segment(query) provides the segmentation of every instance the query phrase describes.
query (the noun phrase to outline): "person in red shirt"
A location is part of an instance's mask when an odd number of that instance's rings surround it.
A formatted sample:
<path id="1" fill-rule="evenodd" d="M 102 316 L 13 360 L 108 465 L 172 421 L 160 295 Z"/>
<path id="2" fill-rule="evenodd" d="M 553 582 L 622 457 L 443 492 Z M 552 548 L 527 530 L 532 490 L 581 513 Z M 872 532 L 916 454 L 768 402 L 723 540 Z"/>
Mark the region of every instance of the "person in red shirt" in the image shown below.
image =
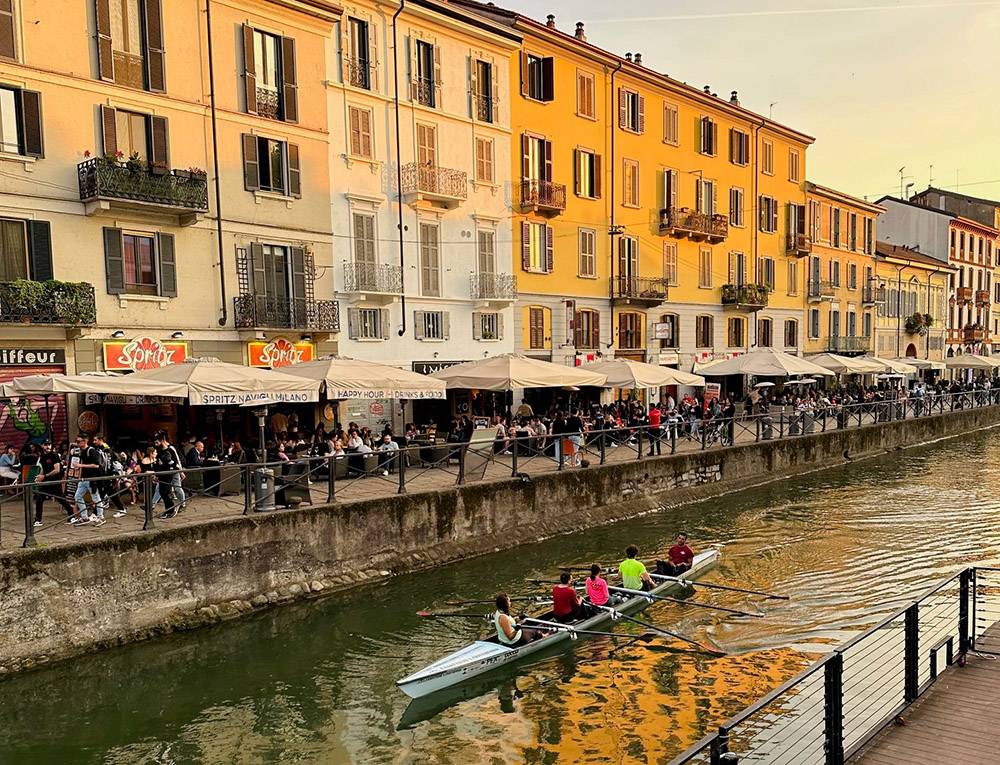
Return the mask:
<path id="1" fill-rule="evenodd" d="M 682 532 L 677 535 L 674 545 L 668 551 L 668 560 L 657 560 L 657 574 L 669 576 L 678 576 L 691 569 L 693 562 L 694 553 L 688 545 L 688 535 Z"/>
<path id="2" fill-rule="evenodd" d="M 657 455 L 662 455 L 661 429 L 662 413 L 658 405 L 654 402 L 650 407 L 648 418 L 649 425 L 648 430 L 650 442 L 648 456 L 654 456 L 654 447 Z"/>
<path id="3" fill-rule="evenodd" d="M 553 615 L 556 621 L 563 623 L 570 623 L 580 617 L 582 601 L 575 589 L 570 583 L 571 577 L 570 572 L 563 572 L 560 576 L 560 583 L 552 588 L 553 608 Z"/>

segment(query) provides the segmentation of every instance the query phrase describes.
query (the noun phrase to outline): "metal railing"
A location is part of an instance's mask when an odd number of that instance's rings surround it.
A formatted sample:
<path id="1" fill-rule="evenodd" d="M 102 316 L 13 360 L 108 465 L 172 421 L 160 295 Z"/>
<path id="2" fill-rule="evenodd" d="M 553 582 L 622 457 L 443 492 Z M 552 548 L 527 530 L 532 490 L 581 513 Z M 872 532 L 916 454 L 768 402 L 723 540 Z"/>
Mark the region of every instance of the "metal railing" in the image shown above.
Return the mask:
<path id="1" fill-rule="evenodd" d="M 402 191 L 409 194 L 418 193 L 463 200 L 467 199 L 468 193 L 468 177 L 465 171 L 423 164 L 414 162 L 404 165 L 402 169 Z"/>
<path id="2" fill-rule="evenodd" d="M 868 286 L 862 287 L 861 296 L 861 301 L 863 305 L 875 305 L 877 301 L 877 291 L 874 287 Z"/>
<path id="3" fill-rule="evenodd" d="M 350 86 L 366 90 L 371 90 L 372 74 L 375 65 L 366 59 L 348 56 L 344 58 L 344 63 L 347 82 Z"/>
<path id="4" fill-rule="evenodd" d="M 28 280 L 17 280 L 9 282 L 0 282 L 0 323 L 11 324 L 40 324 L 74 326 L 92 325 L 96 323 L 96 312 L 95 291 L 92 284 L 51 281 L 40 282 Z"/>
<path id="5" fill-rule="evenodd" d="M 832 281 L 817 280 L 809 279 L 807 286 L 807 295 L 809 299 L 833 298 L 835 292 L 835 286 Z"/>
<path id="6" fill-rule="evenodd" d="M 345 291 L 357 293 L 362 292 L 393 294 L 402 294 L 402 271 L 399 265 L 349 262 L 344 264 Z"/>
<path id="7" fill-rule="evenodd" d="M 789 233 L 786 239 L 786 252 L 796 255 L 807 255 L 812 252 L 813 246 L 812 239 L 808 234 L 800 233 Z"/>
<path id="8" fill-rule="evenodd" d="M 334 300 L 313 300 L 302 298 L 283 298 L 254 294 L 245 294 L 234 297 L 234 318 L 236 327 L 242 329 L 293 329 L 336 332 L 340 330 L 339 303 Z"/>
<path id="9" fill-rule="evenodd" d="M 872 338 L 863 336 L 834 336 L 828 338 L 827 351 L 840 354 L 845 353 L 866 353 L 871 350 L 872 342 Z"/>
<path id="10" fill-rule="evenodd" d="M 208 208 L 207 178 L 204 173 L 176 170 L 157 174 L 146 168 L 134 167 L 128 163 L 100 157 L 95 157 L 78 164 L 78 183 L 81 202 L 102 199 L 115 199 L 141 202 L 206 212 Z"/>
<path id="11" fill-rule="evenodd" d="M 962 333 L 963 342 L 967 343 L 980 342 L 986 340 L 988 334 L 986 328 L 973 326 L 963 328 Z"/>
<path id="12" fill-rule="evenodd" d="M 470 290 L 472 298 L 478 300 L 515 300 L 517 296 L 517 280 L 515 275 L 511 274 L 481 273 L 471 273 L 470 278 Z"/>
<path id="13" fill-rule="evenodd" d="M 987 306 L 991 305 L 991 299 L 990 292 L 985 290 L 978 290 L 975 294 L 975 304 L 978 306 Z"/>
<path id="14" fill-rule="evenodd" d="M 958 287 L 955 291 L 955 298 L 957 303 L 971 303 L 973 299 L 973 287 Z"/>
<path id="15" fill-rule="evenodd" d="M 617 276 L 610 279 L 610 298 L 615 299 L 623 299 L 647 301 L 657 304 L 667 301 L 669 293 L 669 280 L 664 278 L 651 277 Z"/>
<path id="16" fill-rule="evenodd" d="M 774 765 L 842 765 L 931 687 L 946 667 L 963 660 L 970 649 L 991 656 L 1000 655 L 987 649 L 994 644 L 977 644 L 986 630 L 1000 622 L 1000 569 L 970 567 L 942 582 L 820 660 L 720 726 L 672 761 L 670 765 L 739 763 L 765 761 Z"/>
<path id="17" fill-rule="evenodd" d="M 411 83 L 411 96 L 414 101 L 428 107 L 434 108 L 436 105 L 436 96 L 437 88 L 433 79 L 416 77 Z"/>
<path id="18" fill-rule="evenodd" d="M 280 119 L 282 114 L 281 94 L 278 89 L 267 88 L 258 86 L 255 91 L 256 103 L 256 112 L 258 116 L 270 119 Z"/>
<path id="19" fill-rule="evenodd" d="M 722 288 L 721 302 L 723 306 L 729 306 L 743 308 L 750 310 L 758 310 L 767 306 L 768 302 L 769 290 L 767 286 L 762 284 L 724 284 Z"/>
<path id="20" fill-rule="evenodd" d="M 493 97 L 477 93 L 473 95 L 473 100 L 476 119 L 481 122 L 490 123 L 495 122 L 497 106 L 497 102 Z"/>
<path id="21" fill-rule="evenodd" d="M 546 210 L 555 211 L 565 210 L 566 204 L 566 185 L 545 180 L 525 179 L 521 183 L 521 204 L 525 207 L 533 207 Z"/>
<path id="22" fill-rule="evenodd" d="M 660 232 L 691 237 L 696 240 L 705 239 L 714 242 L 722 241 L 728 236 L 729 228 L 729 219 L 724 215 L 703 213 L 695 211 L 686 208 L 665 208 L 660 210 Z"/>

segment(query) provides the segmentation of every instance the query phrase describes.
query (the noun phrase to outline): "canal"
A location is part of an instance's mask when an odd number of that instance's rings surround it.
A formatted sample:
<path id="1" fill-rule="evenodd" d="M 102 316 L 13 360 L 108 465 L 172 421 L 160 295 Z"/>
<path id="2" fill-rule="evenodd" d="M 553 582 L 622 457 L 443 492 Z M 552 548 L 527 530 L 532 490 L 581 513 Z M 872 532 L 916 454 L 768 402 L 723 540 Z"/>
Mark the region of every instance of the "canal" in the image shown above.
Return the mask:
<path id="1" fill-rule="evenodd" d="M 798 671 L 815 656 L 867 626 L 925 586 L 964 565 L 1000 563 L 1000 445 L 993 430 L 808 475 L 581 534 L 551 540 L 209 629 L 97 654 L 0 682 L 0 763 L 462 763 L 594 763 L 665 762 L 720 722 Z M 393 681 L 475 638 L 482 628 L 475 621 L 421 621 L 414 612 L 455 597 L 489 598 L 499 589 L 530 594 L 529 578 L 555 575 L 559 565 L 619 559 L 625 545 L 635 542 L 649 558 L 666 548 L 677 529 L 688 530 L 696 547 L 723 544 L 723 561 L 706 579 L 791 595 L 787 603 L 700 591 L 698 599 L 737 608 L 760 607 L 766 619 L 742 619 L 692 607 L 657 603 L 643 617 L 727 648 L 731 655 L 716 660 L 661 644 L 652 649 L 594 638 L 453 697 L 411 706 Z"/>

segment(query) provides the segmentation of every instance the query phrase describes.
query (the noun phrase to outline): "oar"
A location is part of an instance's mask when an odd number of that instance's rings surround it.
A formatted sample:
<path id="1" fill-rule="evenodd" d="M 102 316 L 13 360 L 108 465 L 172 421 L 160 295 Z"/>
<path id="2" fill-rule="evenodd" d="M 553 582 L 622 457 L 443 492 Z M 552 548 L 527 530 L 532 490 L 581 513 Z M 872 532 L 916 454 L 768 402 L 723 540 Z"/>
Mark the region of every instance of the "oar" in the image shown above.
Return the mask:
<path id="1" fill-rule="evenodd" d="M 484 599 L 480 600 L 450 600 L 444 601 L 444 605 L 452 606 L 473 605 L 485 604 L 490 605 L 495 604 L 495 599 Z M 545 599 L 541 596 L 517 596 L 509 598 L 513 602 L 522 601 L 539 602 Z"/>
<path id="2" fill-rule="evenodd" d="M 609 606 L 603 605 L 597 605 L 588 601 L 588 605 L 615 615 L 613 618 L 621 618 L 673 638 L 689 644 L 708 654 L 719 657 L 725 656 L 728 654 L 723 650 L 711 647 L 698 641 L 647 622 L 637 619 Z"/>
<path id="3" fill-rule="evenodd" d="M 768 599 L 781 600 L 790 600 L 789 596 L 780 595 L 757 590 L 747 589 L 698 581 L 688 580 L 681 577 L 677 577 L 655 574 L 650 573 L 651 578 L 658 580 L 670 581 L 674 581 L 679 584 L 694 587 L 703 587 L 720 590 L 736 592 L 746 594 L 762 596 Z"/>
<path id="4" fill-rule="evenodd" d="M 735 615 L 759 618 L 763 618 L 765 614 L 759 613 L 752 613 L 715 605 L 654 594 L 649 592 L 618 587 L 609 586 L 609 590 L 628 594 L 632 596 L 641 597 L 684 605 L 688 605 L 730 613 Z"/>
<path id="5" fill-rule="evenodd" d="M 489 616 L 482 614 L 470 614 L 458 612 L 432 612 L 423 610 L 416 612 L 416 616 L 423 618 L 463 618 L 470 619 L 487 620 Z"/>
<path id="6" fill-rule="evenodd" d="M 568 632 L 572 635 L 583 635 L 602 636 L 621 639 L 622 638 L 644 642 L 649 642 L 657 637 L 654 633 L 648 632 L 637 636 L 624 633 L 620 633 L 601 631 L 576 629 L 572 625 L 568 625 L 531 618 L 526 618 L 521 620 L 521 624 L 530 626 L 537 625 L 556 631 Z"/>

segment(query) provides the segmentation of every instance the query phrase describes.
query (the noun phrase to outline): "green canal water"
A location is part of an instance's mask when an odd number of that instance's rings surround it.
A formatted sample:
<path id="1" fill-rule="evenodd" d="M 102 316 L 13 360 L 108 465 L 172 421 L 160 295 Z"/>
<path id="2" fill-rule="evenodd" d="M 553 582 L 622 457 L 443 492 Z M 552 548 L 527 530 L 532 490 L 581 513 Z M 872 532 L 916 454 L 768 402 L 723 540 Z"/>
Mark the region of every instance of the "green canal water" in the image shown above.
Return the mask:
<path id="1" fill-rule="evenodd" d="M 1000 563 L 1000 446 L 994 430 L 817 473 L 588 532 L 560 538 L 201 631 L 101 653 L 0 682 L 0 763 L 457 763 L 604 763 L 665 762 L 722 720 L 796 672 L 817 654 L 869 625 L 923 587 L 969 563 Z M 742 619 L 711 611 L 658 602 L 645 616 L 698 638 L 715 640 L 731 654 L 716 660 L 676 650 L 648 650 L 634 644 L 622 648 L 603 638 L 582 640 L 538 662 L 464 690 L 461 695 L 413 705 L 394 687 L 395 680 L 475 638 L 482 629 L 476 622 L 419 620 L 413 612 L 453 597 L 490 598 L 496 591 L 533 592 L 526 579 L 554 575 L 559 565 L 618 559 L 627 543 L 637 543 L 648 557 L 665 548 L 678 528 L 688 530 L 696 546 L 723 544 L 723 561 L 706 579 L 790 594 L 789 602 L 755 600 L 740 595 L 699 593 L 699 599 L 733 607 L 760 606 L 766 619 Z"/>

